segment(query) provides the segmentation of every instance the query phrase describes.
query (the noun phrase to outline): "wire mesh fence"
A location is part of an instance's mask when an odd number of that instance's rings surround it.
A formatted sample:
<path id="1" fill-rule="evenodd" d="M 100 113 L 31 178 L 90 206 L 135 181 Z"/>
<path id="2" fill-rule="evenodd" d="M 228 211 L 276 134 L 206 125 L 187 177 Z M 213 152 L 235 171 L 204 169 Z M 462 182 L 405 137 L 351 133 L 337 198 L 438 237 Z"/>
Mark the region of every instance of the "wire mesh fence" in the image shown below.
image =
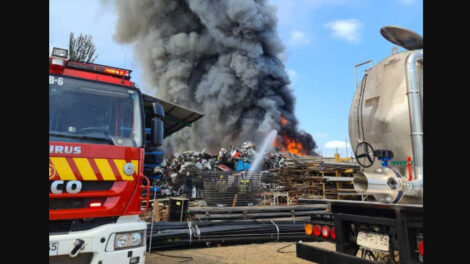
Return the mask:
<path id="1" fill-rule="evenodd" d="M 200 172 L 204 183 L 204 192 L 203 190 L 204 199 L 208 206 L 216 206 L 220 205 L 227 206 L 231 206 L 235 204 L 237 206 L 246 206 L 259 204 L 262 199 L 262 194 L 263 190 L 261 182 L 261 174 L 242 172 L 238 173 L 215 171 Z"/>

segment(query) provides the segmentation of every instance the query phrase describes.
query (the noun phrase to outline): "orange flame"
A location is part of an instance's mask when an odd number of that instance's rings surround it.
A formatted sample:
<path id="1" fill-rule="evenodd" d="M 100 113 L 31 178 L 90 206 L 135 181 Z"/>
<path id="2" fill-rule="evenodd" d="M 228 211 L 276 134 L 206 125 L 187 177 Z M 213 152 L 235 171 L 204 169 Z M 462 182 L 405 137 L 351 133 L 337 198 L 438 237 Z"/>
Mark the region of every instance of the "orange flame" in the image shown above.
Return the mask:
<path id="1" fill-rule="evenodd" d="M 281 137 L 278 136 L 274 142 L 273 145 L 277 148 L 282 152 L 286 152 L 295 154 L 300 156 L 308 154 L 307 153 L 302 146 L 301 142 L 299 142 L 294 139 L 292 139 L 285 135 L 281 135 Z"/>
<path id="2" fill-rule="evenodd" d="M 281 117 L 281 122 L 282 126 L 286 126 L 288 122 L 287 119 L 282 116 Z"/>

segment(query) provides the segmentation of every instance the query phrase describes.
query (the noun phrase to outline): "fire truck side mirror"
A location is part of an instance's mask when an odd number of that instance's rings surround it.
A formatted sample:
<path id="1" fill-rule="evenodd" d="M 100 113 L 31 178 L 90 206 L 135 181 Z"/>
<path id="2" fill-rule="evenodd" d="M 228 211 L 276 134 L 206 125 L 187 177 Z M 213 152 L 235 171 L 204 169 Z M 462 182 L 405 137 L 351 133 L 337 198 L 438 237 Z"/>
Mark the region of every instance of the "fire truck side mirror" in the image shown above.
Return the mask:
<path id="1" fill-rule="evenodd" d="M 152 112 L 153 116 L 158 116 L 156 117 L 164 118 L 165 116 L 164 110 L 161 104 L 157 103 L 158 102 L 153 102 L 152 105 Z"/>
<path id="2" fill-rule="evenodd" d="M 158 116 L 152 118 L 151 131 L 150 137 L 150 141 L 153 146 L 154 147 L 158 147 L 162 145 L 163 143 L 163 137 L 164 131 L 163 122 Z"/>

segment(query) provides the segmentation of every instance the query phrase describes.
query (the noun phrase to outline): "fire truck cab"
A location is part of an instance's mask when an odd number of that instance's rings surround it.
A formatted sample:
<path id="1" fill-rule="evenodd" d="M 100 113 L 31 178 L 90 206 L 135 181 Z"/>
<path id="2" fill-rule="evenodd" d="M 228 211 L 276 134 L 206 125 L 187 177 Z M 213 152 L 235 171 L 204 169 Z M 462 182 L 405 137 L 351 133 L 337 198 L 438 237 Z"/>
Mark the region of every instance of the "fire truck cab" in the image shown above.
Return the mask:
<path id="1" fill-rule="evenodd" d="M 149 180 L 143 174 L 145 149 L 161 146 L 163 139 L 163 124 L 164 112 L 162 106 L 156 101 L 144 103 L 144 99 L 140 91 L 130 79 L 130 70 L 68 60 L 68 50 L 54 48 L 49 61 L 49 152 L 49 263 L 88 263 L 92 264 L 121 263 L 131 264 L 144 263 L 144 254 L 146 246 L 146 223 L 138 217 L 148 209 Z M 146 141 L 145 127 L 150 121 L 150 135 Z"/>

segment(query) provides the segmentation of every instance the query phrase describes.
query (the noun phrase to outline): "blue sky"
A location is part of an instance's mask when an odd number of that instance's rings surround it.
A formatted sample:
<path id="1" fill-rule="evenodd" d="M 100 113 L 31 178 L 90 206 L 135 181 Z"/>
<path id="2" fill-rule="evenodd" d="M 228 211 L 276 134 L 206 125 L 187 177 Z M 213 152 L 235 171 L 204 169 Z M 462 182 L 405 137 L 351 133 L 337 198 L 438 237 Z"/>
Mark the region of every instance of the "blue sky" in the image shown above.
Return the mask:
<path id="1" fill-rule="evenodd" d="M 375 64 L 390 54 L 394 45 L 385 40 L 379 33 L 381 26 L 394 25 L 405 27 L 423 35 L 423 0 L 267 0 L 278 8 L 278 32 L 286 48 L 282 57 L 292 82 L 291 87 L 296 95 L 296 104 L 295 111 L 301 128 L 312 134 L 319 148 L 318 152 L 332 156 L 337 148 L 341 156 L 345 155 L 345 140 L 349 145 L 348 132 L 348 120 L 349 110 L 354 91 L 354 78 L 353 65 L 371 59 Z M 50 46 L 68 47 L 69 32 L 92 34 L 99 56 L 95 62 L 133 70 L 132 78 L 144 92 L 150 90 L 141 80 L 141 70 L 138 63 L 133 60 L 132 46 L 116 44 L 113 40 L 116 18 L 111 1 L 82 0 L 78 1 L 66 0 L 50 0 Z"/>

